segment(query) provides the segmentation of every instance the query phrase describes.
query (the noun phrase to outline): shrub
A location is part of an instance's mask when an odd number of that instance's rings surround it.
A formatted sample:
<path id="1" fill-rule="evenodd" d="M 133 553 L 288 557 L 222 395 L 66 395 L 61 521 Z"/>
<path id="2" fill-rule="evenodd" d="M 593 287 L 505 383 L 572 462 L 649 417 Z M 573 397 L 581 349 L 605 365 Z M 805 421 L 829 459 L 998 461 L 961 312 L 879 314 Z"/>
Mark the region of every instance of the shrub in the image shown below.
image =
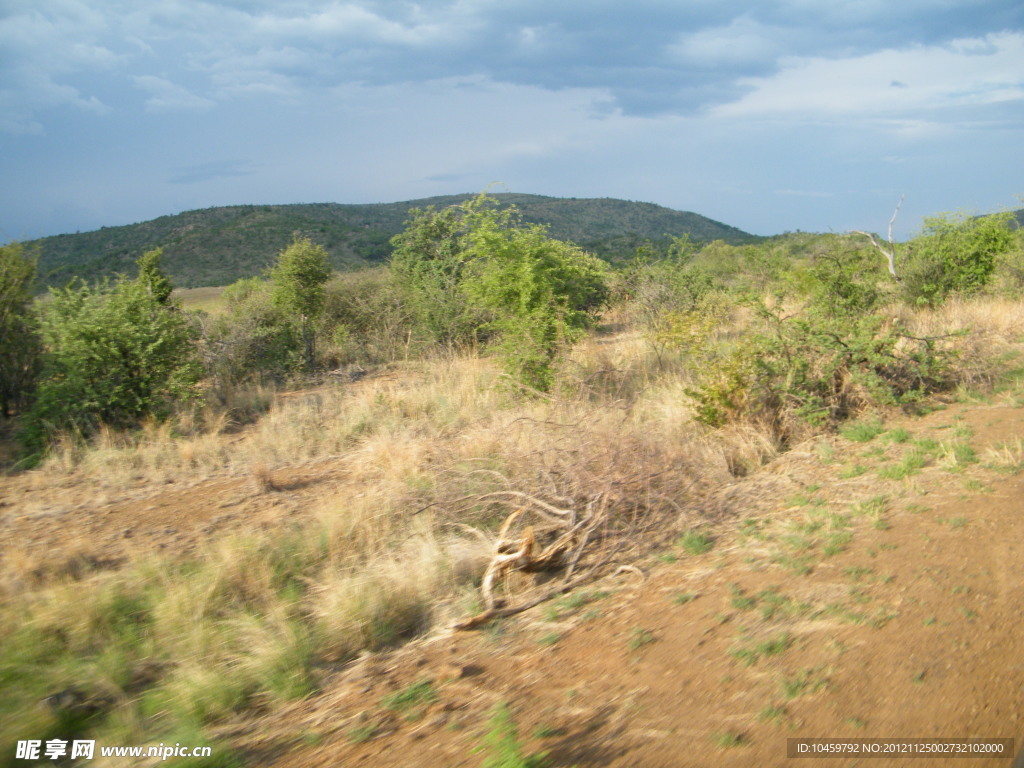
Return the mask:
<path id="1" fill-rule="evenodd" d="M 463 238 L 469 225 L 470 209 L 464 204 L 437 211 L 431 206 L 424 210 L 412 209 L 404 231 L 392 238 L 393 251 L 390 266 L 391 275 L 412 322 L 410 328 L 417 341 L 449 347 L 466 345 L 477 341 L 486 318 L 465 293 L 463 284 L 465 265 L 465 245 Z"/>
<path id="2" fill-rule="evenodd" d="M 134 426 L 147 417 L 163 418 L 169 414 L 174 404 L 194 396 L 201 369 L 195 358 L 195 329 L 178 307 L 159 302 L 145 281 L 122 279 L 115 284 L 95 287 L 73 284 L 61 290 L 52 290 L 41 324 L 45 349 L 37 398 L 28 416 L 24 437 L 32 450 L 42 448 L 58 431 L 73 430 L 87 436 L 103 424 L 118 427 Z"/>
<path id="3" fill-rule="evenodd" d="M 1013 244 L 1012 213 L 976 217 L 959 214 L 926 218 L 923 233 L 911 242 L 905 266 L 902 271 L 904 296 L 911 303 L 937 306 L 952 294 L 971 294 L 987 285 L 995 269 L 998 257 L 1008 251 Z"/>
<path id="4" fill-rule="evenodd" d="M 873 312 L 880 298 L 869 268 L 866 276 L 845 260 L 823 257 L 817 260 L 811 271 L 814 281 L 808 301 L 795 311 L 786 311 L 783 296 L 770 306 L 762 300 L 747 299 L 757 318 L 755 327 L 737 343 L 712 347 L 705 355 L 706 361 L 697 374 L 697 384 L 687 392 L 695 401 L 698 421 L 718 427 L 732 421 L 750 421 L 767 428 L 782 445 L 800 437 L 808 427 L 831 427 L 872 404 L 909 404 L 923 395 L 951 384 L 951 352 L 940 346 L 935 339 L 909 337 L 898 322 Z"/>
<path id="5" fill-rule="evenodd" d="M 390 271 L 382 267 L 338 275 L 325 286 L 325 302 L 319 332 L 328 339 L 329 347 L 325 354 L 329 365 L 339 365 L 349 362 L 389 362 L 407 354 L 413 327 L 407 307 Z"/>
<path id="6" fill-rule="evenodd" d="M 328 254 L 323 246 L 313 244 L 308 238 L 295 237 L 292 243 L 280 252 L 277 261 L 268 274 L 271 285 L 271 297 L 274 305 L 282 310 L 287 318 L 297 321 L 303 345 L 303 362 L 307 371 L 313 370 L 315 362 L 315 323 L 323 309 L 325 293 L 324 285 L 333 273 L 328 264 Z"/>
<path id="7" fill-rule="evenodd" d="M 391 269 L 404 295 L 415 325 L 421 325 L 438 343 L 453 344 L 495 338 L 508 371 L 532 387 L 546 391 L 553 381 L 555 361 L 562 347 L 578 338 L 608 298 L 607 270 L 603 263 L 572 244 L 549 238 L 544 227 L 524 224 L 515 208 L 497 209 L 495 200 L 483 195 L 443 211 L 415 212 L 406 231 L 395 238 L 396 251 Z"/>
<path id="8" fill-rule="evenodd" d="M 33 310 L 32 287 L 36 272 L 35 259 L 26 253 L 20 244 L 13 243 L 0 247 L 0 365 L 0 419 L 22 409 L 29 403 L 38 370 L 40 347 L 36 316 Z"/>
<path id="9" fill-rule="evenodd" d="M 1018 227 L 1014 234 L 1014 242 L 1012 246 L 998 256 L 993 274 L 993 279 L 999 292 L 1011 299 L 1018 299 L 1024 292 L 1024 228 Z"/>
<path id="10" fill-rule="evenodd" d="M 608 298 L 607 270 L 604 264 L 575 245 L 549 238 L 544 227 L 523 225 L 513 212 L 501 212 L 483 208 L 484 198 L 472 202 L 470 230 L 466 235 L 468 272 L 465 282 L 467 294 L 478 307 L 493 314 L 488 327 L 498 333 L 499 345 L 507 370 L 528 385 L 546 391 L 553 382 L 555 361 L 562 349 L 579 338 Z"/>
<path id="11" fill-rule="evenodd" d="M 214 391 L 218 393 L 228 391 L 237 384 L 252 380 L 272 379 L 281 380 L 296 371 L 302 365 L 301 342 L 296 325 L 290 321 L 283 309 L 273 303 L 270 283 L 257 277 L 240 280 L 226 288 L 223 295 L 227 310 L 224 314 L 205 319 L 201 347 L 204 364 L 214 381 Z"/>

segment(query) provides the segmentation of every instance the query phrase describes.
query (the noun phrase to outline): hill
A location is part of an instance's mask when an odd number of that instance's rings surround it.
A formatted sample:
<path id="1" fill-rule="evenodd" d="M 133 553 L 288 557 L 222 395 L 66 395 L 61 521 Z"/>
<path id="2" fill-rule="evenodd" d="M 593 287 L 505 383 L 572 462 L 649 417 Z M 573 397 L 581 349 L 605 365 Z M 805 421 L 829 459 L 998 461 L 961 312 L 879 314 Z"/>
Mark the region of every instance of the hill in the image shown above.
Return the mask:
<path id="1" fill-rule="evenodd" d="M 296 232 L 326 246 L 334 268 L 345 270 L 383 261 L 390 253 L 389 239 L 402 230 L 411 208 L 453 205 L 473 196 L 469 194 L 436 197 L 385 204 L 315 204 L 227 206 L 185 212 L 131 225 L 104 228 L 90 232 L 46 237 L 28 244 L 39 249 L 39 280 L 41 287 L 62 285 L 75 276 L 91 281 L 134 271 L 134 262 L 145 250 L 164 247 L 164 266 L 178 287 L 220 286 L 264 271 Z M 755 239 L 743 231 L 690 212 L 679 211 L 652 204 L 613 199 L 558 198 L 524 194 L 496 194 L 502 205 L 516 204 L 527 222 L 548 224 L 554 237 L 572 240 L 610 261 L 629 256 L 638 242 L 688 234 L 696 241 L 724 240 L 736 244 Z"/>

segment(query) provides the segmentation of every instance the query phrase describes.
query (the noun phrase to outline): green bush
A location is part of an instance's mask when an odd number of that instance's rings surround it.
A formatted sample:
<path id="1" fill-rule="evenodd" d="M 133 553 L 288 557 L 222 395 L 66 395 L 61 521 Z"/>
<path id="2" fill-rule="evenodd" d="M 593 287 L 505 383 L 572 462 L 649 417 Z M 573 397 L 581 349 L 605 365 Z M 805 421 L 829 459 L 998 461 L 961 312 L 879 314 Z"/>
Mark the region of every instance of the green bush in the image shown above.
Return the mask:
<path id="1" fill-rule="evenodd" d="M 195 328 L 177 306 L 160 303 L 144 281 L 120 279 L 116 284 L 94 287 L 74 284 L 52 292 L 40 322 L 45 349 L 37 397 L 27 419 L 25 437 L 30 449 L 40 449 L 60 431 L 71 430 L 86 436 L 103 424 L 120 428 L 134 426 L 147 417 L 163 418 L 170 414 L 174 404 L 194 397 L 201 370 L 195 356 Z"/>
<path id="2" fill-rule="evenodd" d="M 323 309 L 325 294 L 324 284 L 330 279 L 332 271 L 328 264 L 328 254 L 324 247 L 313 243 L 307 238 L 300 238 L 296 236 L 291 244 L 281 251 L 275 264 L 268 273 L 271 286 L 271 297 L 274 305 L 283 311 L 285 316 L 297 323 L 302 342 L 302 358 L 305 369 L 310 372 L 315 364 L 315 324 Z"/>
<path id="3" fill-rule="evenodd" d="M 393 361 L 408 354 L 413 326 L 407 307 L 390 271 L 381 267 L 338 275 L 325 286 L 325 303 L 318 332 L 327 340 L 325 354 L 327 365 L 336 366 L 348 363 L 376 363 Z"/>
<path id="4" fill-rule="evenodd" d="M 768 429 L 780 443 L 787 444 L 802 436 L 809 428 L 830 428 L 873 404 L 910 404 L 926 394 L 951 384 L 953 353 L 931 339 L 916 339 L 907 335 L 898 323 L 876 312 L 880 297 L 872 268 L 860 273 L 856 264 L 825 256 L 817 259 L 810 271 L 814 281 L 804 305 L 795 311 L 781 296 L 772 305 L 757 299 L 745 300 L 757 316 L 753 327 L 738 342 L 710 345 L 696 374 L 697 383 L 688 392 L 695 402 L 698 420 L 714 427 L 737 421 L 755 422 Z"/>
<path id="5" fill-rule="evenodd" d="M 958 214 L 926 218 L 922 234 L 911 242 L 902 275 L 904 297 L 911 303 L 936 306 L 944 302 L 952 294 L 967 295 L 978 291 L 987 285 L 996 267 L 997 259 L 1012 248 L 1014 240 L 1012 213 L 975 217 Z"/>
<path id="6" fill-rule="evenodd" d="M 284 380 L 302 366 L 301 341 L 297 326 L 280 307 L 273 302 L 270 283 L 258 277 L 240 280 L 226 288 L 223 294 L 226 310 L 224 314 L 205 318 L 201 347 L 204 366 L 213 380 L 215 393 L 229 392 L 235 385 L 251 381 Z"/>
<path id="7" fill-rule="evenodd" d="M 473 304 L 493 316 L 487 327 L 498 333 L 498 346 L 508 371 L 529 386 L 545 391 L 553 384 L 555 360 L 566 346 L 579 339 L 608 298 L 607 267 L 600 261 L 573 244 L 549 238 L 544 227 L 522 224 L 514 210 L 500 211 L 485 207 L 486 199 L 482 196 L 468 205 L 470 227 L 465 237 L 467 269 L 465 289 Z"/>
<path id="8" fill-rule="evenodd" d="M 439 210 L 429 206 L 426 210 L 412 209 L 404 231 L 392 238 L 393 251 L 390 266 L 391 276 L 410 319 L 411 339 L 417 343 L 453 347 L 470 345 L 480 340 L 482 329 L 488 318 L 470 299 L 463 290 L 466 262 L 464 237 L 471 223 L 472 210 L 464 204 Z"/>
<path id="9" fill-rule="evenodd" d="M 1019 299 L 1024 292 L 1024 228 L 1018 227 L 1014 233 L 1014 241 L 1012 246 L 998 256 L 993 274 L 993 281 L 999 293 L 1013 299 Z"/>
<path id="10" fill-rule="evenodd" d="M 17 243 L 0 246 L 0 346 L 0 418 L 4 418 L 24 409 L 30 401 L 39 365 L 40 345 L 36 316 L 33 308 L 32 289 L 36 272 L 36 258 L 25 253 L 23 246 Z"/>
<path id="11" fill-rule="evenodd" d="M 656 332 L 666 316 L 693 311 L 706 294 L 712 290 L 713 282 L 708 274 L 687 269 L 691 256 L 653 260 L 645 253 L 641 253 L 619 273 L 616 301 L 625 306 L 629 318 L 635 322 L 646 332 Z"/>
<path id="12" fill-rule="evenodd" d="M 415 212 L 406 231 L 395 238 L 396 250 L 391 269 L 410 311 L 414 327 L 430 335 L 436 342 L 450 345 L 494 339 L 509 372 L 531 387 L 545 391 L 553 383 L 555 362 L 562 348 L 578 338 L 608 298 L 607 267 L 575 245 L 549 238 L 544 227 L 524 224 L 515 208 L 498 209 L 494 200 L 483 195 L 442 211 Z"/>

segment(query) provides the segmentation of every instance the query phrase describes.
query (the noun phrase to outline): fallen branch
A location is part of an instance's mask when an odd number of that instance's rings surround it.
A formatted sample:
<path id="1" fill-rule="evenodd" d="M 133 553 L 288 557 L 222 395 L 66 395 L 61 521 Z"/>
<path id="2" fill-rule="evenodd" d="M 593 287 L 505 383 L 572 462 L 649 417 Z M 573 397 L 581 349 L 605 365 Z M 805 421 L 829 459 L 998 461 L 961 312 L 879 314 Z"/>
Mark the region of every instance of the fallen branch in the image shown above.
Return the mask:
<path id="1" fill-rule="evenodd" d="M 512 498 L 529 502 L 530 506 L 519 507 L 508 515 L 499 530 L 491 558 L 483 576 L 480 587 L 484 611 L 453 625 L 455 629 L 463 630 L 475 628 L 492 619 L 516 614 L 535 606 L 590 579 L 598 567 L 605 564 L 606 560 L 591 565 L 580 575 L 576 570 L 584 551 L 591 542 L 595 531 L 608 520 L 608 503 L 604 493 L 589 502 L 579 520 L 575 509 L 563 510 L 527 494 L 509 491 L 481 495 L 477 500 L 499 497 Z M 499 606 L 494 591 L 500 580 L 513 570 L 529 572 L 549 570 L 561 564 L 567 564 L 560 584 L 513 606 Z M 547 531 L 563 531 L 550 543 L 539 552 L 535 526 L 526 526 L 519 537 L 515 538 L 510 535 L 512 529 L 529 510 L 552 523 Z"/>

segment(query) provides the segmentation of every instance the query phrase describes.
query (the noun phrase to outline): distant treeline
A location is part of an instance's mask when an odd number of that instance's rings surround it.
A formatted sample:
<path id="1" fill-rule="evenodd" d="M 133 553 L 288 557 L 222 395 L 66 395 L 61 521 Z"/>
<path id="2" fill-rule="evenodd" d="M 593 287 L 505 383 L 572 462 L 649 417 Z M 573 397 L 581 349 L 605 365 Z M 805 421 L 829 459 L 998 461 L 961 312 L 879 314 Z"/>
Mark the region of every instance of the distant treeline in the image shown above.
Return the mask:
<path id="1" fill-rule="evenodd" d="M 52 236 L 23 244 L 39 256 L 37 290 L 66 285 L 74 276 L 90 282 L 133 272 L 139 254 L 161 246 L 164 268 L 177 286 L 185 288 L 227 284 L 262 273 L 296 234 L 326 248 L 330 266 L 342 272 L 386 261 L 391 253 L 390 238 L 402 231 L 412 208 L 444 207 L 460 203 L 473 195 L 455 195 L 386 204 L 343 205 L 337 204 L 254 205 L 219 207 L 185 212 L 131 225 L 104 228 L 90 232 Z M 613 264 L 630 258 L 644 241 L 666 246 L 674 237 L 687 235 L 695 242 L 723 241 L 735 245 L 758 239 L 740 230 L 693 213 L 678 211 L 653 204 L 613 199 L 558 198 L 520 194 L 495 194 L 502 206 L 516 205 L 526 223 L 547 225 L 553 238 L 572 241 Z"/>

